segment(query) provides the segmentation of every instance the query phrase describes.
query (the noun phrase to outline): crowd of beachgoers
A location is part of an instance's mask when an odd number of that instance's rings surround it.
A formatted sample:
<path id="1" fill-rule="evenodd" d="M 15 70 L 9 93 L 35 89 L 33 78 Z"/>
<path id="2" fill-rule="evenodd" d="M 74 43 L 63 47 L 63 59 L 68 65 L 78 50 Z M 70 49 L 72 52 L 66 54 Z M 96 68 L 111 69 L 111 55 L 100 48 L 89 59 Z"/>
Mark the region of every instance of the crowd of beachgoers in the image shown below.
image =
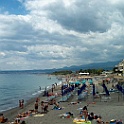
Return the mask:
<path id="1" fill-rule="evenodd" d="M 63 83 L 59 85 L 56 84 L 52 85 L 52 89 L 45 91 L 36 98 L 34 98 L 29 101 L 25 104 L 24 100 L 19 100 L 19 106 L 16 108 L 0 113 L 0 123 L 15 124 L 68 124 L 73 124 L 71 123 L 80 124 L 87 124 L 85 123 L 92 124 L 104 124 L 102 123 L 111 124 L 122 124 L 124 120 L 123 115 L 124 99 L 123 92 L 121 92 L 120 86 L 116 87 L 121 79 L 113 76 L 106 77 L 100 76 L 79 76 L 73 77 L 67 76 L 65 82 L 61 82 Z"/>

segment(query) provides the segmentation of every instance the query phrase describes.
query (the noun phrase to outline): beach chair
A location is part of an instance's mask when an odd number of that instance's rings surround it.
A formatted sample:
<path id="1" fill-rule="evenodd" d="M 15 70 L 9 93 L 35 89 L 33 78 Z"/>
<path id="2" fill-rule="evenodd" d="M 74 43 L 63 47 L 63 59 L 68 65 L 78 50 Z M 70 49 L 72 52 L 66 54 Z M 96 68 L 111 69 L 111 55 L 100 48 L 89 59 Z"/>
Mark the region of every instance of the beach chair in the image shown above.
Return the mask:
<path id="1" fill-rule="evenodd" d="M 101 101 L 106 102 L 111 100 L 111 97 L 109 96 L 102 96 L 101 99 Z"/>

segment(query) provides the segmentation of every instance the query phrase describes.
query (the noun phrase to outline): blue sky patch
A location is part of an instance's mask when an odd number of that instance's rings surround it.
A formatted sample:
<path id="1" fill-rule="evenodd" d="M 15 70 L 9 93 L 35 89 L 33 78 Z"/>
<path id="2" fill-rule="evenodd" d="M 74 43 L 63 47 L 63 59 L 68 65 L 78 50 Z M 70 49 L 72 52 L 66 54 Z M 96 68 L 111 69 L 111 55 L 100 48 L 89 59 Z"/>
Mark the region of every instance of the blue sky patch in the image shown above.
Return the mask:
<path id="1" fill-rule="evenodd" d="M 0 12 L 3 13 L 7 11 L 8 12 L 10 13 L 8 14 L 24 15 L 27 13 L 24 6 L 22 5 L 23 4 L 16 0 L 0 0 Z"/>

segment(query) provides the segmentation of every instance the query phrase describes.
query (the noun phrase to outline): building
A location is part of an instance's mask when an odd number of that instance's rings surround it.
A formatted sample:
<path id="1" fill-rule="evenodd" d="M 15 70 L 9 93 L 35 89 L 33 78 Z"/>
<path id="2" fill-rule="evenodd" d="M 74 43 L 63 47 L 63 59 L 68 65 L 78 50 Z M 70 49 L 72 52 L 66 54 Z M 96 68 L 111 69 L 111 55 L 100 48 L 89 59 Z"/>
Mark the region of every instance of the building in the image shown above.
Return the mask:
<path id="1" fill-rule="evenodd" d="M 119 64 L 115 66 L 115 72 L 120 75 L 123 76 L 124 76 L 124 58 L 122 61 L 118 63 Z"/>

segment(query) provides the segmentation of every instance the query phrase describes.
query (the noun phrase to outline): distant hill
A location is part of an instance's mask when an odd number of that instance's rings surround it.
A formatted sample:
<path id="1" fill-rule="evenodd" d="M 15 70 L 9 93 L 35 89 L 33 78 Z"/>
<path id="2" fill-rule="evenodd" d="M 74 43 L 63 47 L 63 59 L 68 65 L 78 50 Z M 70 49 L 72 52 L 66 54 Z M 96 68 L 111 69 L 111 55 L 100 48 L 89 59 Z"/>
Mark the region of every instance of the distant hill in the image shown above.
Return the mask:
<path id="1" fill-rule="evenodd" d="M 70 70 L 74 71 L 82 69 L 84 70 L 87 69 L 97 69 L 101 68 L 105 70 L 112 70 L 115 66 L 116 65 L 120 62 L 119 61 L 115 61 L 113 62 L 114 61 L 110 62 L 98 63 L 85 64 L 87 65 L 73 66 L 61 68 L 64 69 Z"/>
<path id="2" fill-rule="evenodd" d="M 47 74 L 57 71 L 67 70 L 76 71 L 82 69 L 82 70 L 89 69 L 99 69 L 100 68 L 106 70 L 112 70 L 115 66 L 116 65 L 121 61 L 113 61 L 111 62 L 97 63 L 93 63 L 84 65 L 74 66 L 66 67 L 55 69 L 48 69 L 40 70 L 42 69 L 32 70 L 24 70 L 10 71 L 0 71 L 0 74 L 8 74 L 12 73 L 16 74 L 16 73 L 18 74 L 21 73 L 19 74 L 24 73 L 37 74 L 41 74 L 42 72 L 42 74 L 46 73 Z"/>

